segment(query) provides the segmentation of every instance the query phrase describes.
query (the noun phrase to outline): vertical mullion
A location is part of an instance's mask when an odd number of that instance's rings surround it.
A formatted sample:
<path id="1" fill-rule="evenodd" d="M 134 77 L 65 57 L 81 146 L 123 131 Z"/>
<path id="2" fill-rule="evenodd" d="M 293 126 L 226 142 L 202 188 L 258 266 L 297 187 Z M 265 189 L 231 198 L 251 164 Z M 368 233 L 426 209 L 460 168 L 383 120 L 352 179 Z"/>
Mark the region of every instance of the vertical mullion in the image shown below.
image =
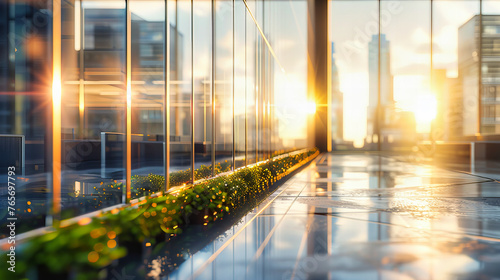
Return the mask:
<path id="1" fill-rule="evenodd" d="M 216 77 L 215 68 L 215 35 L 216 37 L 215 28 L 215 0 L 211 0 L 212 5 L 211 6 L 211 15 L 212 23 L 211 21 L 212 27 L 211 25 L 212 31 L 212 71 L 211 84 L 212 106 L 212 145 L 211 156 L 212 172 L 212 176 L 215 176 L 215 160 L 216 144 L 215 146 L 216 137 L 215 128 L 216 130 L 215 119 L 216 116 L 215 111 L 215 81 Z"/>
<path id="2" fill-rule="evenodd" d="M 126 144 L 125 142 L 126 150 L 126 157 L 125 159 L 126 163 L 125 170 L 126 168 L 125 177 L 126 185 L 125 202 L 128 203 L 131 197 L 131 21 L 130 0 L 126 0 L 126 138 Z"/>
<path id="3" fill-rule="evenodd" d="M 330 1 L 327 6 L 328 11 L 327 12 L 327 24 L 328 28 L 327 35 L 328 36 L 327 40 L 328 44 L 327 49 L 327 108 L 327 132 L 326 130 L 327 136 L 327 151 L 330 152 L 333 150 L 332 135 L 332 98 L 333 100 L 332 91 L 332 45 L 330 39 L 331 34 L 329 31 L 331 26 L 331 16 Z M 336 120 L 339 118 L 337 116 Z M 343 106 L 343 104 L 340 105 Z M 342 118 L 343 120 L 343 115 Z"/>
<path id="4" fill-rule="evenodd" d="M 257 33 L 257 31 L 255 31 L 255 39 L 256 37 L 255 44 L 255 88 L 254 86 L 255 94 L 255 137 L 255 162 L 259 162 L 259 123 L 258 125 L 259 120 L 259 116 L 258 112 L 259 108 L 259 92 L 261 89 L 260 84 L 259 65 L 258 60 L 259 62 L 259 39 Z"/>
<path id="5" fill-rule="evenodd" d="M 482 16 L 483 12 L 482 5 L 482 0 L 479 0 L 480 8 L 479 6 L 480 11 L 479 16 L 479 37 L 478 58 L 478 111 L 477 132 L 480 136 L 481 134 L 481 128 L 482 108 L 482 102 L 481 98 L 482 94 L 482 47 L 483 25 L 483 21 Z"/>
<path id="6" fill-rule="evenodd" d="M 378 0 L 378 56 L 377 63 L 378 63 L 377 67 L 378 71 L 377 76 L 378 80 L 377 89 L 377 103 L 376 114 L 375 118 L 377 130 L 376 129 L 377 137 L 377 149 L 379 153 L 381 150 L 381 144 L 382 140 L 380 119 L 381 111 L 381 22 L 380 18 L 381 10 L 381 0 Z"/>
<path id="7" fill-rule="evenodd" d="M 272 61 L 270 51 L 268 51 L 268 75 L 267 88 L 268 86 L 267 101 L 267 140 L 268 158 L 271 158 L 272 131 L 271 130 L 272 121 L 271 114 L 271 103 L 272 87 L 271 78 L 273 74 Z"/>
<path id="8" fill-rule="evenodd" d="M 430 0 L 430 72 L 430 79 L 431 91 L 432 91 L 434 86 L 433 83 L 433 0 Z"/>
<path id="9" fill-rule="evenodd" d="M 274 76 L 273 58 L 270 50 L 269 49 L 268 60 L 268 66 L 269 70 L 268 81 L 268 95 L 267 99 L 268 129 L 268 159 L 272 158 L 272 113 L 271 106 L 272 98 L 273 84 L 272 79 Z M 271 0 L 268 4 L 268 37 L 269 35 L 268 41 L 271 41 L 274 37 L 272 36 L 276 34 L 274 27 L 273 21 L 271 15 L 275 14 L 273 10 L 273 3 Z M 274 43 L 277 41 L 273 41 L 273 45 Z"/>
<path id="10" fill-rule="evenodd" d="M 268 77 L 267 84 L 268 88 L 267 101 L 267 118 L 268 116 L 267 125 L 267 131 L 268 129 L 267 136 L 267 140 L 268 158 L 272 158 L 272 147 L 271 149 L 272 141 L 272 132 L 271 127 L 272 123 L 271 112 L 271 107 L 272 85 L 272 78 L 274 74 L 273 72 L 271 51 L 268 49 Z M 268 17 L 269 40 L 271 40 L 273 34 L 275 34 L 272 29 L 273 25 L 271 20 L 272 8 L 272 2 L 268 2 L 268 10 L 269 8 Z"/>
<path id="11" fill-rule="evenodd" d="M 195 97 L 194 90 L 195 83 L 194 82 L 194 26 L 193 24 L 194 20 L 193 11 L 194 1 L 192 0 L 191 1 L 190 21 L 191 27 L 191 175 L 192 181 L 194 184 L 195 178 L 195 145 L 194 132 L 195 120 L 194 116 L 195 114 L 194 101 Z"/>
<path id="12" fill-rule="evenodd" d="M 247 48 L 247 12 L 248 11 L 244 10 L 244 24 L 245 30 L 244 34 L 245 38 L 245 43 L 244 47 L 245 55 L 245 61 L 244 65 L 245 69 L 245 121 L 245 167 L 248 163 L 248 122 L 247 105 L 248 107 L 247 100 Z"/>
<path id="13" fill-rule="evenodd" d="M 163 126 L 164 132 L 164 172 L 165 178 L 164 189 L 166 192 L 169 188 L 170 152 L 170 86 L 170 27 L 168 13 L 168 5 L 167 0 L 165 0 L 165 5 L 164 9 L 165 14 L 164 49 L 164 62 L 165 60 L 164 69 L 164 78 L 165 80 L 164 85 L 165 85 L 164 92 L 164 122 Z"/>
<path id="14" fill-rule="evenodd" d="M 62 96 L 61 83 L 61 2 L 58 0 L 54 0 L 52 8 L 53 9 L 52 32 L 52 61 L 53 65 L 52 98 L 52 214 L 54 218 L 53 222 L 56 222 L 60 218 L 61 206 L 61 100 Z"/>
<path id="15" fill-rule="evenodd" d="M 80 0 L 78 8 L 79 10 L 79 21 L 78 25 L 79 31 L 79 90 L 78 88 L 79 94 L 79 126 L 78 134 L 81 139 L 85 139 L 84 130 L 85 106 L 84 75 L 84 42 L 85 38 L 84 37 L 84 33 L 82 29 L 85 23 L 84 18 L 83 1 Z"/>
<path id="16" fill-rule="evenodd" d="M 433 4 L 434 6 L 433 0 L 430 0 L 430 87 L 431 95 L 433 92 L 434 96 L 436 95 L 434 83 L 433 59 Z M 431 132 L 430 134 L 430 140 L 433 147 L 435 143 L 435 140 Z M 432 128 L 431 131 L 432 133 Z"/>
<path id="17" fill-rule="evenodd" d="M 267 78 L 268 72 L 267 65 L 267 56 L 268 50 L 266 46 L 262 42 L 261 56 L 260 60 L 262 71 L 262 91 L 261 89 L 262 95 L 261 101 L 262 123 L 262 129 L 261 127 L 262 135 L 262 159 L 265 160 L 267 156 L 267 117 L 266 110 L 267 110 L 266 106 L 267 96 L 266 97 L 267 91 Z M 262 0 L 262 26 L 263 34 L 265 34 L 266 22 L 265 4 L 265 0 Z"/>
<path id="18" fill-rule="evenodd" d="M 233 72 L 232 79 L 232 96 L 233 100 L 232 105 L 233 103 L 232 110 L 232 123 L 233 127 L 232 136 L 232 162 L 233 160 L 232 166 L 232 170 L 236 169 L 235 168 L 235 136 L 236 132 L 235 125 L 235 0 L 233 0 L 232 3 L 232 35 L 233 39 L 232 44 L 232 51 L 233 59 L 232 68 Z"/>

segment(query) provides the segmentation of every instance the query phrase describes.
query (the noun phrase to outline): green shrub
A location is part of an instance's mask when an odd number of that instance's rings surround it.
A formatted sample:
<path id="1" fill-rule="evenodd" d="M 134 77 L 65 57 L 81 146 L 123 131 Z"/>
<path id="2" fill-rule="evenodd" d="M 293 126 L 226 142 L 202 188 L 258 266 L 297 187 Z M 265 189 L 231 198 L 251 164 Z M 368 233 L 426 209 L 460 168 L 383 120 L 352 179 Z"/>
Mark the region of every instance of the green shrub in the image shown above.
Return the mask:
<path id="1" fill-rule="evenodd" d="M 137 204 L 117 209 L 93 218 L 83 218 L 77 223 L 31 239 L 21 246 L 20 255 L 16 260 L 16 275 L 26 275 L 29 269 L 42 269 L 53 274 L 73 272 L 78 279 L 98 279 L 98 268 L 102 268 L 127 254 L 124 243 L 143 242 L 147 239 L 154 244 L 154 238 L 163 233 L 174 235 L 182 232 L 182 226 L 189 224 L 191 219 L 197 216 L 202 218 L 203 225 L 207 226 L 221 218 L 227 213 L 240 209 L 246 205 L 255 205 L 269 193 L 269 188 L 273 183 L 289 173 L 290 168 L 319 154 L 315 149 L 311 151 L 271 160 L 264 163 L 240 169 L 232 173 L 209 179 L 195 185 L 186 187 L 175 193 L 170 193 L 157 197 L 140 200 Z M 147 176 L 133 176 L 134 193 L 143 195 L 161 190 L 163 176 L 151 174 Z M 0 279 L 10 279 L 7 269 L 0 272 Z M 221 172 L 230 169 L 230 165 L 222 164 L 217 168 Z M 208 175 L 207 167 L 203 167 L 197 176 Z M 122 188 L 124 184 L 116 183 L 112 189 Z M 182 170 L 175 179 L 185 178 Z M 5 263 L 6 254 L 2 254 L 1 260 Z M 103 192 L 107 190 L 99 188 L 98 192 Z"/>

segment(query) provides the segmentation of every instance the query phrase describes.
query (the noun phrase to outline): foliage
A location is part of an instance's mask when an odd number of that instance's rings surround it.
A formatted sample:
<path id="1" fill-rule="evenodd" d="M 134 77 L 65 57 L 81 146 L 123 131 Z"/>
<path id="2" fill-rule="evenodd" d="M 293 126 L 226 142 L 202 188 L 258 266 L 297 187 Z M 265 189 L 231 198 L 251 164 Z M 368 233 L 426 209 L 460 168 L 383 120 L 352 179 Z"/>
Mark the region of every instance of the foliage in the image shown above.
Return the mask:
<path id="1" fill-rule="evenodd" d="M 163 190 L 165 179 L 164 175 L 148 174 L 147 176 L 137 175 L 132 176 L 131 181 L 131 186 L 132 198 L 136 198 L 144 196 L 148 196 Z M 191 169 L 184 170 L 173 172 L 169 175 L 169 186 L 181 186 L 187 184 L 191 181 Z M 211 166 L 201 165 L 200 168 L 196 169 L 194 173 L 195 181 L 198 180 L 210 177 L 212 174 Z M 216 163 L 215 168 L 215 174 L 226 172 L 231 170 L 231 164 L 226 161 L 221 163 Z M 121 183 L 115 183 L 115 189 L 123 184 Z M 111 184 L 109 188 L 114 187 Z"/>
<path id="2" fill-rule="evenodd" d="M 163 234 L 175 235 L 182 232 L 182 228 L 194 221 L 199 220 L 206 226 L 220 219 L 226 214 L 236 211 L 246 205 L 257 204 L 259 200 L 269 194 L 269 187 L 275 182 L 291 172 L 293 168 L 308 161 L 318 154 L 317 149 L 311 151 L 279 157 L 259 164 L 239 169 L 229 174 L 224 174 L 158 197 L 140 199 L 138 203 L 108 212 L 93 218 L 82 218 L 78 223 L 58 228 L 52 232 L 34 238 L 18 247 L 20 256 L 16 260 L 16 275 L 26 275 L 34 271 L 48 271 L 49 275 L 76 275 L 76 279 L 99 279 L 99 269 L 128 254 L 125 245 L 149 241 L 154 243 L 155 238 Z M 151 174 L 143 177 L 133 176 L 135 194 L 150 193 L 161 189 L 163 176 Z M 12 279 L 11 273 L 4 269 L 0 274 L 1 279 Z M 199 169 L 196 176 L 205 176 L 210 173 L 204 167 Z M 231 167 L 222 163 L 218 169 L 222 172 Z M 112 186 L 114 190 L 124 187 L 119 182 Z M 183 174 L 174 180 L 182 181 Z M 6 254 L 2 254 L 4 263 Z M 98 192 L 105 192 L 99 188 Z"/>
<path id="3" fill-rule="evenodd" d="M 63 218 L 70 218 L 81 213 L 86 213 L 94 211 L 120 203 L 124 189 L 124 183 L 121 181 L 115 181 L 111 182 L 101 182 L 99 186 L 94 187 L 93 194 L 79 195 L 71 194 L 72 197 L 65 200 L 66 209 L 63 213 Z M 150 196 L 163 190 L 165 178 L 163 175 L 151 174 L 145 175 L 135 175 L 131 177 L 131 198 L 134 199 L 146 196 Z M 191 169 L 169 173 L 170 186 L 180 186 L 188 184 L 191 180 Z M 207 178 L 212 175 L 212 171 L 211 166 L 202 165 L 194 171 L 195 181 Z M 217 175 L 231 170 L 231 164 L 227 161 L 215 164 L 215 171 Z"/>

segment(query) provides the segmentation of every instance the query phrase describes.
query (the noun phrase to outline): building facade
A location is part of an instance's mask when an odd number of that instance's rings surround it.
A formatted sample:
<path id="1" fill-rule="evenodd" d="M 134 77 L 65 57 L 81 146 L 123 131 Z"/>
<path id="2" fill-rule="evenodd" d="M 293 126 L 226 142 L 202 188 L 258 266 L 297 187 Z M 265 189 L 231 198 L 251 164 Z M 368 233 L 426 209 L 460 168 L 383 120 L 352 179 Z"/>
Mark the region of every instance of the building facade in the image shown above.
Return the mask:
<path id="1" fill-rule="evenodd" d="M 379 50 L 378 35 L 373 35 L 369 44 L 368 50 L 369 54 L 368 58 L 369 76 L 369 94 L 367 114 L 367 137 L 373 140 L 370 142 L 377 142 L 373 139 L 373 135 L 377 135 L 375 138 L 381 137 L 376 133 L 389 123 L 390 123 L 391 114 L 394 110 L 393 85 L 393 78 L 391 72 L 390 49 L 390 43 L 386 38 L 385 34 L 380 34 L 380 74 L 379 71 Z M 378 98 L 379 93 L 379 80 L 380 82 L 380 104 Z M 377 117 L 377 106 L 380 105 L 379 112 Z"/>
<path id="2" fill-rule="evenodd" d="M 22 215 L 32 223 L 25 230 L 50 224 L 51 217 L 68 218 L 131 200 L 132 176 L 164 176 L 176 171 L 186 175 L 187 183 L 225 171 L 262 161 L 284 151 L 305 148 L 307 126 L 297 126 L 307 115 L 292 116 L 283 121 L 276 112 L 285 106 L 276 106 L 275 99 L 291 96 L 284 83 L 294 77 L 304 84 L 303 90 L 294 90 L 292 96 L 306 98 L 306 72 L 295 65 L 307 62 L 306 43 L 280 23 L 272 20 L 271 15 L 281 15 L 281 9 L 303 9 L 306 2 L 288 3 L 280 2 L 272 3 L 254 2 L 247 5 L 242 1 L 148 1 L 148 6 L 141 1 L 71 1 L 62 2 L 40 1 L 13 1 L 0 3 L 0 149 L 5 156 L 0 162 L 1 168 L 14 166 L 24 178 L 19 183 L 18 203 L 26 206 Z M 124 188 L 104 195 L 100 187 L 122 181 Z M 273 42 L 290 38 L 295 48 L 286 50 Z M 303 103 L 298 102 L 289 107 L 299 108 Z M 4 184 L 0 186 L 1 194 L 8 187 Z M 306 12 L 299 14 L 305 23 Z"/>
<path id="3" fill-rule="evenodd" d="M 463 121 L 462 136 L 473 136 L 477 134 L 500 134 L 500 80 L 498 76 L 500 68 L 500 16 L 496 15 L 476 15 L 460 27 L 458 33 L 458 58 L 460 86 L 462 89 L 462 107 Z"/>
<path id="4" fill-rule="evenodd" d="M 343 114 L 343 94 L 340 89 L 339 70 L 336 64 L 335 57 L 335 46 L 333 42 L 331 44 L 331 124 L 332 140 L 334 144 L 343 142 L 343 125 L 344 121 Z"/>

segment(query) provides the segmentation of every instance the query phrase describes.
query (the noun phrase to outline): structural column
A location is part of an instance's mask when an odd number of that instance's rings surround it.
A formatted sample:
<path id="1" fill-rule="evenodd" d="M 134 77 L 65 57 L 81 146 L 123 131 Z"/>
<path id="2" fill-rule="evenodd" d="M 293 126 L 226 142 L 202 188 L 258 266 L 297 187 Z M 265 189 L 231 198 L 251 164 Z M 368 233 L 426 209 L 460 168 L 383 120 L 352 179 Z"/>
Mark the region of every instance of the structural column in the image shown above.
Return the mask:
<path id="1" fill-rule="evenodd" d="M 170 100 L 171 96 L 170 87 L 170 73 L 171 75 L 170 66 L 170 50 L 170 38 L 171 34 L 170 30 L 170 19 L 168 13 L 168 5 L 165 0 L 165 5 L 164 9 L 165 14 L 164 39 L 164 76 L 165 81 L 164 84 L 164 117 L 163 121 L 164 127 L 163 126 L 164 136 L 164 166 L 165 182 L 164 189 L 165 193 L 169 188 L 170 160 L 171 147 L 170 138 L 171 127 L 170 120 L 171 109 L 170 111 Z"/>
<path id="2" fill-rule="evenodd" d="M 330 45 L 328 41 L 328 34 L 329 26 L 328 22 L 329 1 L 321 0 L 308 0 L 308 82 L 308 98 L 316 102 L 316 111 L 315 115 L 310 117 L 308 125 L 308 135 L 315 136 L 309 142 L 309 146 L 316 146 L 322 152 L 326 152 L 331 150 L 330 124 L 329 113 L 329 95 L 330 97 L 329 64 L 331 59 L 328 57 Z"/>
<path id="3" fill-rule="evenodd" d="M 131 19 L 130 0 L 126 0 L 126 109 L 125 145 L 125 159 L 124 163 L 125 171 L 125 177 L 126 187 L 123 199 L 122 200 L 123 203 L 129 203 L 131 196 L 131 150 L 132 144 L 131 137 L 132 131 L 131 127 L 132 115 L 132 109 L 131 76 L 132 69 L 131 62 L 132 64 L 131 53 L 131 27 L 132 29 Z"/>
<path id="4" fill-rule="evenodd" d="M 61 123 L 61 102 L 62 98 L 61 83 L 61 0 L 54 0 L 52 3 L 52 11 L 53 15 L 52 22 L 52 66 L 53 70 L 52 93 L 52 134 L 48 142 L 52 144 L 52 155 L 51 153 L 52 167 L 51 169 L 52 173 L 52 205 L 51 214 L 54 216 L 53 225 L 58 226 L 58 220 L 60 219 L 61 205 Z"/>

